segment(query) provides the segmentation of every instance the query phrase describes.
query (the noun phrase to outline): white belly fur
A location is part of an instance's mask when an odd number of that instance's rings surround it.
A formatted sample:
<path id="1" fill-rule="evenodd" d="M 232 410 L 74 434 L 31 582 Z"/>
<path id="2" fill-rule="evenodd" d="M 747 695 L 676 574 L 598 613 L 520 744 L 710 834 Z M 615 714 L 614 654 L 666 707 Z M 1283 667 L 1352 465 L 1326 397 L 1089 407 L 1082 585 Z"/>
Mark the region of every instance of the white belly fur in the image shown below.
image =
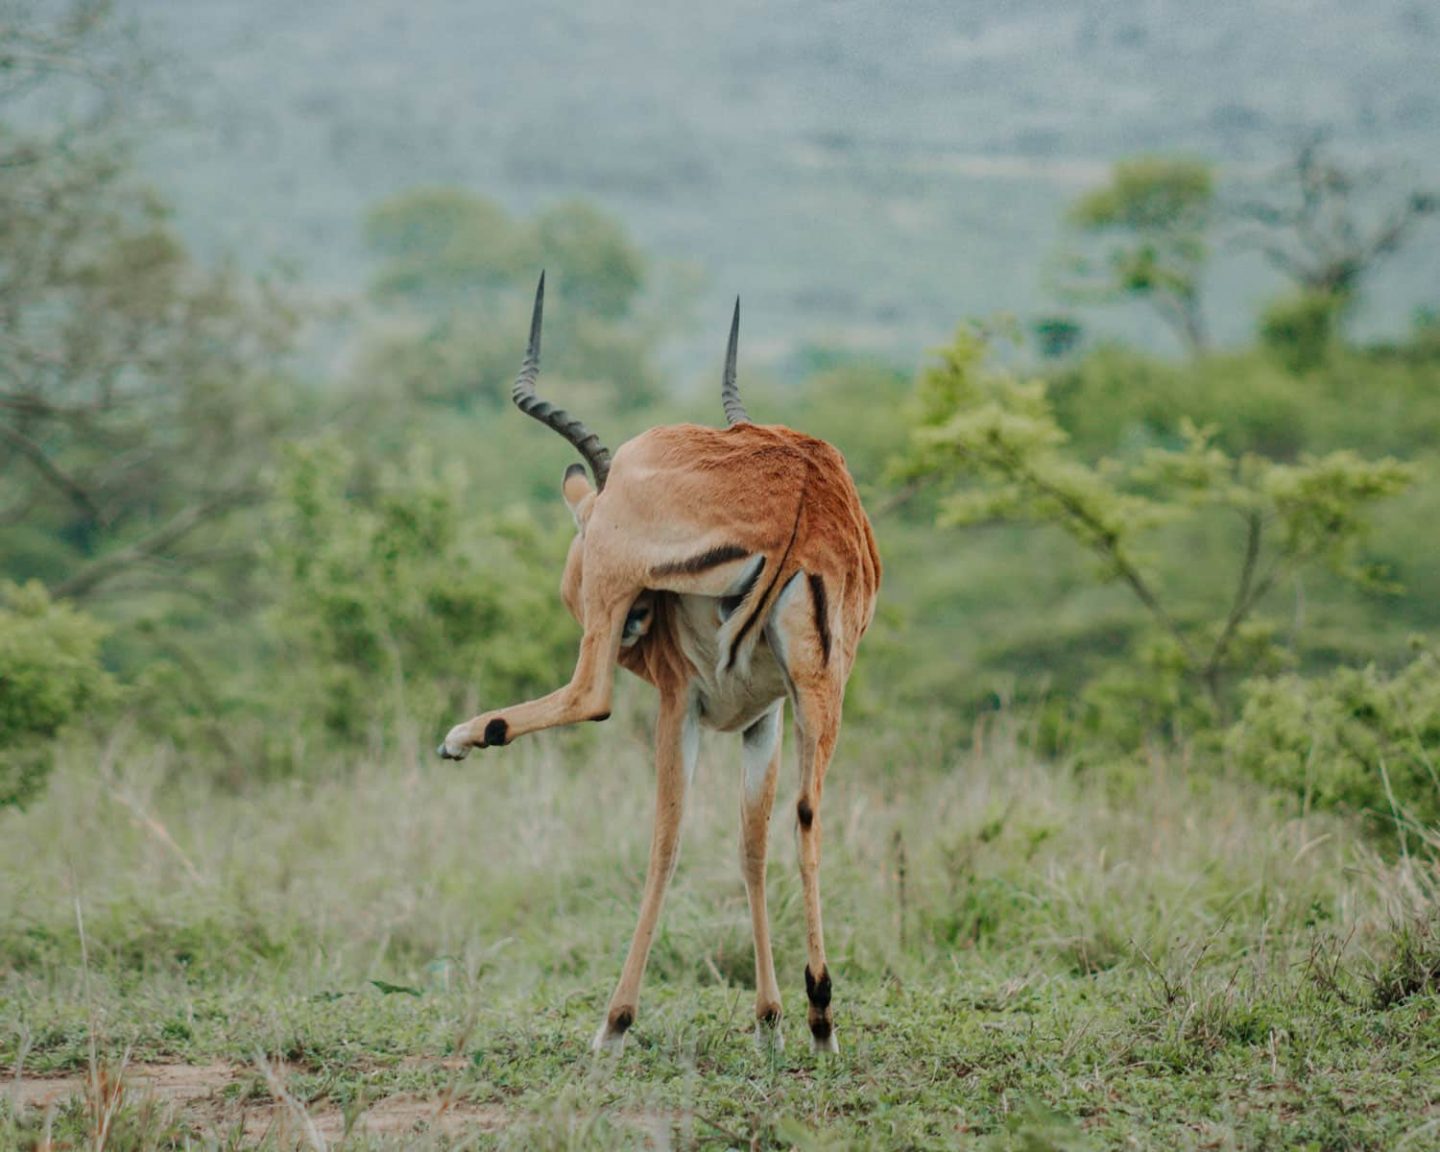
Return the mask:
<path id="1" fill-rule="evenodd" d="M 754 625 L 759 632 L 750 661 L 736 661 L 734 668 L 727 672 L 718 670 L 720 621 L 718 600 L 708 596 L 677 594 L 677 621 L 681 647 L 694 670 L 696 691 L 701 708 L 700 721 L 706 728 L 722 731 L 737 731 L 747 728 L 787 694 L 784 676 L 764 634 L 762 621 Z"/>

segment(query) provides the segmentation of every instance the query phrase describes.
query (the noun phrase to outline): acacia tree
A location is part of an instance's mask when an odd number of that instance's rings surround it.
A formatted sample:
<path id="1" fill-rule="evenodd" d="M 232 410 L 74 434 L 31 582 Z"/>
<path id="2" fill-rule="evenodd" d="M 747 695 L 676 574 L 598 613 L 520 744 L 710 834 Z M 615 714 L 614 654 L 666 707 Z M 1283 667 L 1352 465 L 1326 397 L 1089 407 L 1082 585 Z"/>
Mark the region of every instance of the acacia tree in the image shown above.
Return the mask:
<path id="1" fill-rule="evenodd" d="M 1323 133 L 1305 139 L 1294 156 L 1258 187 L 1228 206 L 1238 246 L 1257 251 L 1306 295 L 1334 300 L 1344 309 L 1354 303 L 1366 278 L 1410 241 L 1424 221 L 1440 214 L 1440 192 L 1421 187 L 1395 191 L 1396 171 L 1384 165 L 1349 165 L 1334 157 Z"/>
<path id="2" fill-rule="evenodd" d="M 1305 567 L 1323 563 L 1355 581 L 1374 581 L 1377 574 L 1353 562 L 1354 546 L 1366 527 L 1368 513 L 1379 500 L 1404 490 L 1413 478 L 1413 468 L 1393 459 L 1367 461 L 1344 451 L 1284 464 L 1253 454 L 1231 455 L 1214 443 L 1214 431 L 1185 424 L 1180 446 L 1148 449 L 1133 460 L 1088 463 L 1070 451 L 1041 380 L 1022 380 L 990 363 L 984 338 L 964 330 L 922 377 L 910 452 L 897 468 L 898 478 L 911 484 L 942 484 L 950 489 L 939 505 L 942 525 L 961 526 L 1003 521 L 1057 527 L 1099 561 L 1099 578 L 1127 587 L 1152 624 L 1129 668 L 1104 676 L 1092 686 L 1086 701 L 1096 709 L 1120 703 L 1132 735 L 1151 727 L 1176 727 L 1177 718 L 1207 725 L 1229 719 L 1236 680 L 1274 667 L 1283 654 L 1261 611 L 1268 593 Z M 1166 584 L 1145 555 L 1157 529 L 1185 518 L 1217 512 L 1234 520 L 1236 545 L 1234 582 L 1210 603 L 1188 602 Z"/>
<path id="3" fill-rule="evenodd" d="M 232 270 L 197 267 L 170 226 L 165 208 L 135 175 L 126 123 L 146 68 L 103 4 L 82 0 L 47 20 L 0 26 L 0 209 L 0 531 L 10 575 L 39 578 L 59 597 L 81 598 L 119 587 L 115 581 L 176 587 L 191 581 L 200 559 L 195 536 L 256 496 L 259 465 L 288 408 L 280 371 L 294 333 L 296 315 L 269 284 L 250 282 Z"/>
<path id="4" fill-rule="evenodd" d="M 1209 344 L 1201 299 L 1201 281 L 1209 256 L 1208 232 L 1213 221 L 1215 196 L 1210 166 L 1200 161 L 1160 157 L 1145 157 L 1117 162 L 1107 184 L 1086 194 L 1072 206 L 1067 217 L 1070 227 L 1086 244 L 1086 250 L 1073 259 L 1067 293 L 1080 299 L 1141 300 L 1150 306 L 1192 355 L 1202 353 Z"/>
<path id="5" fill-rule="evenodd" d="M 1295 289 L 1270 303 L 1261 317 L 1260 337 L 1292 370 L 1305 371 L 1322 363 L 1340 335 L 1341 322 L 1353 308 L 1367 279 L 1388 259 L 1412 241 L 1425 220 L 1440 213 L 1440 195 L 1421 187 L 1396 190 L 1397 172 L 1383 165 L 1356 166 L 1342 162 L 1330 152 L 1324 134 L 1315 134 L 1302 143 L 1293 158 L 1226 207 L 1236 248 L 1259 252 L 1277 272 L 1293 282 Z"/>

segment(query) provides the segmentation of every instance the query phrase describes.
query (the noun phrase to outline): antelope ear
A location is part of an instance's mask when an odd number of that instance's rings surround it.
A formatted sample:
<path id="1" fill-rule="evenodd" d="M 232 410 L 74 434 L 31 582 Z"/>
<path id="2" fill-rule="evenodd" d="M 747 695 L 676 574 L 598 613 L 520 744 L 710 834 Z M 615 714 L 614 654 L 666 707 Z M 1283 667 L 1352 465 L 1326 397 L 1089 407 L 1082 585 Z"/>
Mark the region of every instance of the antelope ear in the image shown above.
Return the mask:
<path id="1" fill-rule="evenodd" d="M 584 465 L 576 463 L 567 468 L 562 485 L 563 496 L 577 524 L 577 528 L 582 526 L 582 504 L 594 493 Z"/>

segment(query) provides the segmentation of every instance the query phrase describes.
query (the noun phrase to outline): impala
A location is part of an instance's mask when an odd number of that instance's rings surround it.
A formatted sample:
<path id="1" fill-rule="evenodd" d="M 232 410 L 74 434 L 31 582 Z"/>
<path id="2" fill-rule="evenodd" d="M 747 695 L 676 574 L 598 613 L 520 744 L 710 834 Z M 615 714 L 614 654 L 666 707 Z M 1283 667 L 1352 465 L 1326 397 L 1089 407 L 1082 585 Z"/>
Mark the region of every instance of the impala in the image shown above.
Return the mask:
<path id="1" fill-rule="evenodd" d="M 594 487 L 578 462 L 566 470 L 562 492 L 577 525 L 562 577 L 561 597 L 584 631 L 570 683 L 538 699 L 486 712 L 452 728 L 438 752 L 451 760 L 541 729 L 608 717 L 617 662 L 658 689 L 656 814 L 639 918 L 617 987 L 594 1040 L 595 1051 L 618 1051 L 636 1015 L 639 989 L 667 887 L 676 863 L 682 814 L 697 758 L 700 727 L 742 734 L 741 852 L 756 951 L 756 1043 L 780 1045 L 781 1002 L 770 942 L 765 885 L 768 830 L 779 765 L 784 701 L 794 709 L 799 754 L 798 839 L 807 933 L 806 984 L 809 1028 L 816 1051 L 836 1051 L 820 902 L 821 794 L 840 728 L 844 690 L 862 636 L 872 620 L 881 567 L 871 528 L 841 454 L 825 442 L 786 428 L 751 423 L 735 386 L 739 301 L 732 322 L 721 391 L 727 429 L 684 424 L 654 427 L 609 453 L 582 423 L 537 396 L 545 276 L 537 288 L 527 352 L 511 395 L 521 410 L 563 435 L 588 463 Z"/>

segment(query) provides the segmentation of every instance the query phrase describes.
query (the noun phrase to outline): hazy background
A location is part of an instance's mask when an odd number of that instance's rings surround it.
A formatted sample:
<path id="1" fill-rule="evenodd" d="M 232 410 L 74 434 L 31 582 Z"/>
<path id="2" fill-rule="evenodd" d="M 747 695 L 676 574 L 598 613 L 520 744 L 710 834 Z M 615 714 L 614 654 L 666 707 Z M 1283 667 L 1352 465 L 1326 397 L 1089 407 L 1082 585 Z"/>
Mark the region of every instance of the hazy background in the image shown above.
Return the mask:
<path id="1" fill-rule="evenodd" d="M 248 0 L 121 0 L 154 47 L 167 54 L 167 90 L 178 96 L 189 123 L 149 142 L 145 161 L 173 198 L 185 233 L 203 252 L 295 261 L 317 288 L 354 293 L 365 280 L 359 221 L 379 199 L 419 184 L 456 184 L 483 192 L 522 216 L 558 198 L 581 196 L 617 216 L 651 258 L 693 271 L 701 294 L 679 348 L 711 357 L 722 341 L 728 296 L 746 298 L 746 354 L 787 372 L 794 351 L 812 343 L 891 354 L 904 364 L 949 335 L 958 318 L 1007 311 L 1026 316 L 1056 309 L 1053 273 L 1063 206 L 1104 178 L 1112 161 L 1138 153 L 1182 154 L 1217 161 L 1222 178 L 1267 172 L 1313 130 L 1328 129 L 1346 156 L 1402 161 L 1426 177 L 1440 171 L 1440 12 L 1419 0 L 1102 3 L 1031 0 L 1005 4 L 816 2 L 662 5 L 370 0 L 334 5 Z M 1416 304 L 1440 296 L 1440 261 L 1433 235 L 1389 264 L 1361 306 L 1359 330 L 1396 332 Z M 1206 278 L 1213 331 L 1225 343 L 1249 337 L 1257 304 L 1280 284 L 1260 263 L 1221 249 Z M 1088 315 L 1090 324 L 1160 350 L 1175 350 L 1154 326 L 1120 309 Z M 665 362 L 678 381 L 701 371 L 672 345 Z"/>

